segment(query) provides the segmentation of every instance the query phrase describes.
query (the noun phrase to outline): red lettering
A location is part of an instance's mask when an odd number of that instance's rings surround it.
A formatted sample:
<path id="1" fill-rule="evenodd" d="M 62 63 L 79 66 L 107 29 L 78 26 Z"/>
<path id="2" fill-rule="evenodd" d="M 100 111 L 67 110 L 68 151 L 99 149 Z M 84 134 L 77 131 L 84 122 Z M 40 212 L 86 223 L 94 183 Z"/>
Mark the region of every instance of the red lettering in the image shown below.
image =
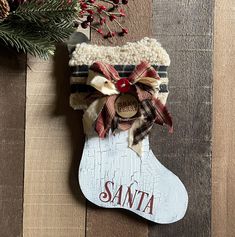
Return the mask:
<path id="1" fill-rule="evenodd" d="M 114 196 L 111 202 L 115 202 L 113 201 L 117 198 L 118 199 L 117 204 L 121 205 L 122 190 L 122 185 L 121 185 Z"/>
<path id="2" fill-rule="evenodd" d="M 153 214 L 153 209 L 154 195 L 152 195 L 147 204 L 143 211 L 144 213 L 148 207 L 149 209 L 149 214 L 153 215 L 151 214 Z"/>
<path id="3" fill-rule="evenodd" d="M 140 199 L 139 204 L 137 210 L 140 210 L 144 197 L 145 193 L 146 194 L 148 198 L 149 194 L 145 192 L 141 191 L 139 191 L 138 194 L 141 193 L 142 193 Z"/>
<path id="4" fill-rule="evenodd" d="M 104 187 L 105 190 L 99 194 L 99 199 L 103 202 L 108 203 L 106 202 L 114 203 L 123 207 L 126 205 L 128 207 L 132 208 L 136 207 L 136 210 L 141 211 L 147 213 L 151 215 L 153 214 L 154 202 L 154 195 L 153 195 L 149 198 L 150 194 L 146 192 L 140 190 L 136 190 L 132 192 L 131 187 L 132 186 L 128 186 L 127 189 L 121 185 L 119 187 L 113 196 L 114 190 L 114 182 L 110 181 L 106 181 Z M 139 195 L 139 198 L 137 198 L 137 195 Z"/>
<path id="5" fill-rule="evenodd" d="M 102 202 L 110 202 L 111 198 L 112 200 L 112 195 L 111 193 L 108 185 L 111 184 L 112 184 L 113 187 L 114 183 L 111 181 L 107 181 L 105 184 L 105 191 L 100 193 L 99 198 Z"/>
<path id="6" fill-rule="evenodd" d="M 125 203 L 128 196 L 128 203 L 130 207 L 131 209 L 134 203 L 137 191 L 136 189 L 135 191 L 134 198 L 131 192 L 131 188 L 129 186 L 128 189 L 126 193 L 124 201 L 122 206 L 124 206 Z"/>

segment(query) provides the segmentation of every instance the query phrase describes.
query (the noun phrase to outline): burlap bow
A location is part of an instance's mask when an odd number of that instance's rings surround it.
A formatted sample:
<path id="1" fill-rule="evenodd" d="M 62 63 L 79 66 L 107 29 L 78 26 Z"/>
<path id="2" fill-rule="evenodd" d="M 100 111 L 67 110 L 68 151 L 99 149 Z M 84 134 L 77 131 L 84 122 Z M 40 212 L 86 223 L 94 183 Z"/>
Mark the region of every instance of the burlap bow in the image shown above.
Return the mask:
<path id="1" fill-rule="evenodd" d="M 120 79 L 119 75 L 113 66 L 102 62 L 95 62 L 90 68 L 87 81 L 87 85 L 91 86 L 97 90 L 97 93 L 91 93 L 87 98 L 88 100 L 92 98 L 92 102 L 84 113 L 83 120 L 84 129 L 86 134 L 92 134 L 94 130 L 98 133 L 99 137 L 103 138 L 108 134 L 109 130 L 115 131 L 116 129 L 125 130 L 129 129 L 129 147 L 133 149 L 140 157 L 142 153 L 142 141 L 148 134 L 154 123 L 161 124 L 159 125 L 168 124 L 171 133 L 173 130 L 172 121 L 171 117 L 166 108 L 160 101 L 157 96 L 159 90 L 160 78 L 156 70 L 147 62 L 141 62 L 135 69 L 127 79 L 130 85 L 130 88 L 128 92 L 136 97 L 139 103 L 139 111 L 137 115 L 131 118 L 122 118 L 118 116 L 115 110 L 114 104 L 120 93 L 117 87 L 117 83 Z"/>

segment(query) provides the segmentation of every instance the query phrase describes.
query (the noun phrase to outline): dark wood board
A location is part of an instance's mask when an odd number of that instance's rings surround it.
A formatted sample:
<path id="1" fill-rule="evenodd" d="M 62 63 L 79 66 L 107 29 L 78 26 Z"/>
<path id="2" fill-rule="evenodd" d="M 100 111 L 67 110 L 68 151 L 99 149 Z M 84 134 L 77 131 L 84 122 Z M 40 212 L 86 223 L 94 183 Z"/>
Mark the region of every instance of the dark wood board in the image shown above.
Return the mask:
<path id="1" fill-rule="evenodd" d="M 167 50 L 171 57 L 172 63 L 169 69 L 170 91 L 171 91 L 168 102 L 168 106 L 171 111 L 174 118 L 175 127 L 175 131 L 173 135 L 168 134 L 162 129 L 156 126 L 152 132 L 151 139 L 152 148 L 160 161 L 167 167 L 180 177 L 186 186 L 189 193 L 189 208 L 185 218 L 177 223 L 169 225 L 159 225 L 149 224 L 148 237 L 160 236 L 201 237 L 206 237 L 211 235 L 211 147 L 212 81 L 212 35 L 213 1 L 167 1 L 165 0 L 153 2 L 153 17 L 152 21 L 153 27 L 153 34 L 163 45 Z M 110 210 L 102 210 L 88 205 L 87 227 L 88 231 L 88 236 L 127 236 L 145 236 L 143 231 L 135 229 L 142 222 L 137 218 L 136 223 L 131 219 L 133 228 L 126 228 L 125 222 L 122 217 L 129 219 L 128 215 L 121 212 Z M 152 14 L 142 14 L 146 16 L 144 22 L 139 29 L 141 33 L 143 25 L 150 26 L 146 23 Z M 141 9 L 143 2 L 136 7 Z M 145 231 L 146 229 L 144 220 L 142 224 Z M 148 32 L 145 36 L 150 36 L 152 32 Z M 141 24 L 138 19 L 136 24 Z M 126 41 L 133 39 L 133 34 L 131 38 Z"/>
<path id="2" fill-rule="evenodd" d="M 211 120 L 212 102 L 211 98 L 212 82 L 212 55 L 213 1 L 205 0 L 181 1 L 157 0 L 153 1 L 130 0 L 129 8 L 127 12 L 128 17 L 124 20 L 131 33 L 127 37 L 114 41 L 113 45 L 136 40 L 146 36 L 151 36 L 151 19 L 153 26 L 153 34 L 165 47 L 170 55 L 172 63 L 169 69 L 170 91 L 168 106 L 174 118 L 175 130 L 173 135 L 166 134 L 165 129 L 155 126 L 151 136 L 151 147 L 159 160 L 182 179 L 189 193 L 189 208 L 185 218 L 177 223 L 169 225 L 154 225 L 136 216 L 120 210 L 107 210 L 88 204 L 86 222 L 86 236 L 91 237 L 107 236 L 118 237 L 148 237 L 174 236 L 179 237 L 207 237 L 211 235 Z M 0 237 L 11 237 L 22 236 L 23 208 L 23 178 L 25 145 L 24 140 L 25 114 L 25 72 L 26 60 L 25 56 L 16 54 L 0 48 L 0 104 L 1 108 L 0 119 L 0 197 Z M 92 41 L 103 45 L 101 38 L 95 36 Z"/>
<path id="3" fill-rule="evenodd" d="M 171 65 L 169 68 L 169 83 L 170 95 L 168 101 L 168 106 L 174 118 L 174 135 L 167 134 L 162 128 L 155 127 L 150 138 L 153 149 L 159 160 L 168 168 L 181 178 L 186 187 L 189 194 L 189 205 L 188 210 L 184 219 L 172 225 L 149 225 L 149 237 L 172 237 L 207 237 L 211 236 L 211 144 L 212 114 L 212 65 L 213 1 L 179 1 L 158 0 L 154 1 L 153 16 L 153 29 L 154 35 L 162 44 L 167 50 L 171 58 Z"/>
<path id="4" fill-rule="evenodd" d="M 23 235 L 23 199 L 24 155 L 25 113 L 25 104 L 26 98 L 25 93 L 26 61 L 25 55 L 18 55 L 12 51 L 0 48 L 0 112 L 0 190 L 0 237 L 17 237 Z"/>
<path id="5" fill-rule="evenodd" d="M 117 210 L 98 208 L 88 202 L 87 211 L 87 218 L 86 237 L 147 237 L 148 235 L 148 222 L 141 218 L 126 211 L 115 209 Z M 146 36 L 151 36 L 151 27 L 152 5 L 152 1 L 133 0 L 129 0 L 128 6 L 126 10 L 128 16 L 122 21 L 123 25 L 129 29 L 129 34 L 122 38 L 116 38 L 110 42 L 103 40 L 100 36 L 93 32 L 92 33 L 91 38 L 92 42 L 101 45 L 101 44 L 110 45 L 121 45 L 129 41 L 134 41 L 139 40 Z"/>

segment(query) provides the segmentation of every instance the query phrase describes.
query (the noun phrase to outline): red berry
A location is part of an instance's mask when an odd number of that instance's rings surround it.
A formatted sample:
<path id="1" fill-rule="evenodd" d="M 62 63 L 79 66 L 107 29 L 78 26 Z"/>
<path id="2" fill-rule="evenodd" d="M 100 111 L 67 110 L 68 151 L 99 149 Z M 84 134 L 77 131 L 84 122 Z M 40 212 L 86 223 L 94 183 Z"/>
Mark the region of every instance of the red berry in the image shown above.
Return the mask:
<path id="1" fill-rule="evenodd" d="M 105 36 L 108 38 L 114 37 L 116 34 L 116 32 L 107 32 L 109 33 Z"/>
<path id="2" fill-rule="evenodd" d="M 125 4 L 123 5 L 128 4 L 128 0 L 122 0 L 122 4 Z"/>
<path id="3" fill-rule="evenodd" d="M 82 28 L 86 29 L 89 25 L 90 24 L 86 21 L 85 21 L 81 23 Z"/>
<path id="4" fill-rule="evenodd" d="M 119 0 L 113 0 L 114 5 L 115 4 L 119 4 Z"/>
<path id="5" fill-rule="evenodd" d="M 124 17 L 126 15 L 124 9 L 120 9 L 119 11 L 121 17 L 122 15 Z"/>
<path id="6" fill-rule="evenodd" d="M 103 35 L 103 33 L 102 29 L 98 29 L 97 32 L 102 35 Z"/>
<path id="7" fill-rule="evenodd" d="M 85 14 L 85 11 L 80 11 L 79 14 L 81 15 Z"/>
<path id="8" fill-rule="evenodd" d="M 108 9 L 104 6 L 104 5 L 100 5 L 99 8 L 99 10 L 104 11 Z"/>
<path id="9" fill-rule="evenodd" d="M 88 15 L 87 18 L 88 23 L 89 22 L 93 22 L 94 18 L 92 15 Z"/>
<path id="10" fill-rule="evenodd" d="M 89 0 L 90 3 L 94 3 L 96 1 L 94 0 Z"/>
<path id="11" fill-rule="evenodd" d="M 128 34 L 128 29 L 124 28 L 123 27 L 122 31 L 124 34 Z"/>
<path id="12" fill-rule="evenodd" d="M 93 10 L 89 9 L 86 11 L 91 15 L 93 15 L 95 12 Z"/>
<path id="13" fill-rule="evenodd" d="M 110 15 L 109 17 L 110 21 L 112 21 L 116 19 L 117 17 L 114 15 Z"/>
<path id="14" fill-rule="evenodd" d="M 88 5 L 85 3 L 81 3 L 80 5 L 82 10 L 83 10 L 87 9 Z"/>
<path id="15" fill-rule="evenodd" d="M 106 18 L 102 18 L 100 19 L 100 23 L 102 26 L 105 22 L 106 24 Z"/>
<path id="16" fill-rule="evenodd" d="M 109 31 L 106 36 L 108 38 L 112 37 L 111 33 Z"/>
<path id="17" fill-rule="evenodd" d="M 128 30 L 124 28 L 123 28 L 121 32 L 117 33 L 120 35 L 118 36 L 125 36 L 123 35 L 128 34 Z"/>

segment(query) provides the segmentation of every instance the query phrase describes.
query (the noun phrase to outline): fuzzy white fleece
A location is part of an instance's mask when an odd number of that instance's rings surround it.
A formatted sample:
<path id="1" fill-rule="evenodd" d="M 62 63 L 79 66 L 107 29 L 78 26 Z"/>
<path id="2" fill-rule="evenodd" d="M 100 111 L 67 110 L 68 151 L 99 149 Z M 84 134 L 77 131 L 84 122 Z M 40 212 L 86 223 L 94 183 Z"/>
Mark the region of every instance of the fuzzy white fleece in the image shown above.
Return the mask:
<path id="1" fill-rule="evenodd" d="M 69 63 L 70 66 L 83 65 L 90 65 L 96 61 L 100 61 L 114 65 L 120 64 L 122 65 L 126 65 L 130 64 L 134 65 L 138 64 L 142 61 L 145 60 L 149 62 L 153 65 L 161 65 L 170 66 L 170 60 L 169 56 L 166 51 L 156 39 L 148 38 L 146 37 L 141 40 L 136 42 L 130 42 L 122 46 L 101 46 L 84 43 L 80 44 L 77 44 Z"/>

